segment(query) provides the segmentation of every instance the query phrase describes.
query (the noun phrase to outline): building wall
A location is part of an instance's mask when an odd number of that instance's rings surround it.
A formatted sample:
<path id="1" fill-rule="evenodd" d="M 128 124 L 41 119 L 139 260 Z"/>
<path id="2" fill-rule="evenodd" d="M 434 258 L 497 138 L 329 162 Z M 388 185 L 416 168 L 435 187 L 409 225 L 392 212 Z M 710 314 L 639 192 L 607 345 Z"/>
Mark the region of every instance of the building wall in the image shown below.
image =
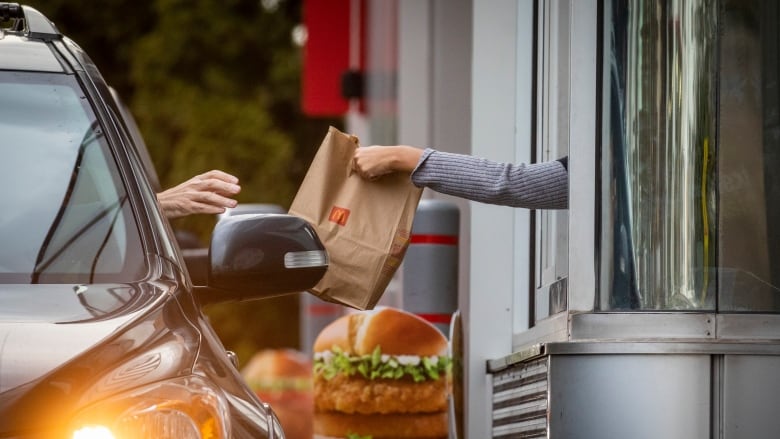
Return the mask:
<path id="1" fill-rule="evenodd" d="M 368 50 L 386 50 L 393 46 L 384 39 L 397 37 L 397 103 L 396 137 L 375 129 L 375 119 L 386 116 L 377 112 L 360 115 L 352 113 L 349 119 L 352 132 L 362 132 L 361 139 L 364 144 L 396 143 L 476 155 L 499 161 L 529 161 L 531 148 L 533 0 L 398 0 L 396 15 L 389 14 L 386 6 L 374 6 L 382 0 L 369 0 L 369 22 L 389 17 L 397 19 L 397 34 L 377 24 L 367 30 Z M 466 438 L 490 437 L 490 377 L 485 373 L 487 360 L 511 353 L 513 325 L 527 327 L 528 285 L 530 213 L 525 210 L 470 202 L 425 190 L 424 197 L 445 199 L 457 204 L 461 210 L 460 265 L 458 300 L 464 323 L 466 369 L 465 396 Z M 381 55 L 368 56 L 369 63 Z"/>
<path id="2" fill-rule="evenodd" d="M 398 143 L 433 148 L 444 151 L 467 154 L 471 153 L 471 96 L 472 0 L 400 0 L 399 6 Z M 422 197 L 446 200 L 457 205 L 460 211 L 459 267 L 458 292 L 460 304 L 467 303 L 469 283 L 470 245 L 470 203 L 465 200 L 440 194 L 426 190 Z"/>
<path id="3" fill-rule="evenodd" d="M 510 354 L 515 313 L 527 316 L 530 214 L 527 210 L 473 203 L 471 223 L 472 256 L 469 305 L 466 317 L 469 378 L 467 390 L 467 437 L 490 437 L 490 405 L 489 377 L 485 373 L 485 361 Z M 533 2 L 529 0 L 475 0 L 473 24 L 472 96 L 472 154 L 499 161 L 512 162 L 528 162 L 531 156 L 532 84 Z"/>

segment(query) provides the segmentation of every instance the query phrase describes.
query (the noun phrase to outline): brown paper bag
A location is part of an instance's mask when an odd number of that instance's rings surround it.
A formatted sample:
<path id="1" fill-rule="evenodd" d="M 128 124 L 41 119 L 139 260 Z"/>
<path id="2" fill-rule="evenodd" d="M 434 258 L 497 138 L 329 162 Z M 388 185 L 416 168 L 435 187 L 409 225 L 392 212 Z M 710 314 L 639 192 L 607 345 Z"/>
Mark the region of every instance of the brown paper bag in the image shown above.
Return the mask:
<path id="1" fill-rule="evenodd" d="M 367 181 L 352 171 L 352 159 L 359 140 L 330 127 L 306 175 L 288 212 L 306 220 L 315 228 L 329 255 L 329 267 L 323 278 L 310 292 L 327 301 L 338 303 L 362 310 L 374 308 L 401 262 L 409 244 L 411 227 L 422 190 L 412 184 L 408 174 L 397 173 L 384 176 L 374 181 Z"/>

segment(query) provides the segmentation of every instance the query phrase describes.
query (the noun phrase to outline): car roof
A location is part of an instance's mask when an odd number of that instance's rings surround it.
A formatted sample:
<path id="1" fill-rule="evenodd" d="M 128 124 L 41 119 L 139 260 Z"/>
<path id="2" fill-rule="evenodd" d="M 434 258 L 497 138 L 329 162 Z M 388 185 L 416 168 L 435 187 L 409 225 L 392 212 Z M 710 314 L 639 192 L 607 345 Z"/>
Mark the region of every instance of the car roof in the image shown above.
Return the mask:
<path id="1" fill-rule="evenodd" d="M 4 2 L 0 2 L 0 17 L 11 19 L 12 27 L 8 28 L 0 28 L 0 69 L 7 70 L 19 70 L 53 72 L 63 72 L 64 68 L 50 46 L 45 43 L 48 41 L 61 40 L 63 37 L 54 24 L 41 13 L 32 7 Z"/>
<path id="2" fill-rule="evenodd" d="M 7 34 L 0 33 L 0 70 L 17 70 L 51 72 L 64 72 L 64 68 L 49 46 L 42 40 L 32 39 L 22 36 Z"/>

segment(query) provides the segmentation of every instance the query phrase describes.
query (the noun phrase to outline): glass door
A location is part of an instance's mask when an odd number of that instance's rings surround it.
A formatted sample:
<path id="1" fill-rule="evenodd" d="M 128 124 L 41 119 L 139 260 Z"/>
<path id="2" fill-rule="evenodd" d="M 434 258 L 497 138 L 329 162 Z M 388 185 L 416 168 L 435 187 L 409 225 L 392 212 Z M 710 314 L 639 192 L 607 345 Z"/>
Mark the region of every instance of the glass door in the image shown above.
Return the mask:
<path id="1" fill-rule="evenodd" d="M 635 0 L 604 1 L 604 73 L 602 119 L 601 249 L 599 308 L 603 310 L 771 311 L 779 308 L 777 285 L 780 281 L 780 232 L 774 225 L 780 218 L 780 181 L 772 176 L 780 161 L 778 111 L 778 5 L 772 0 Z"/>

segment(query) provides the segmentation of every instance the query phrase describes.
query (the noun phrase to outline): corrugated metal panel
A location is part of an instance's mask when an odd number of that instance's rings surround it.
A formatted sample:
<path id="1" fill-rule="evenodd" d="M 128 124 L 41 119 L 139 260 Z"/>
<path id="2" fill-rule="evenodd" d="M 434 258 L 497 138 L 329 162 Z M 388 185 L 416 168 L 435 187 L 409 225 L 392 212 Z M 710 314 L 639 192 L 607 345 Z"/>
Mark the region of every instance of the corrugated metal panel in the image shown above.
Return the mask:
<path id="1" fill-rule="evenodd" d="M 528 362 L 517 364 L 493 375 L 492 416 L 492 438 L 546 438 L 548 430 L 548 358 L 547 356 Z"/>

